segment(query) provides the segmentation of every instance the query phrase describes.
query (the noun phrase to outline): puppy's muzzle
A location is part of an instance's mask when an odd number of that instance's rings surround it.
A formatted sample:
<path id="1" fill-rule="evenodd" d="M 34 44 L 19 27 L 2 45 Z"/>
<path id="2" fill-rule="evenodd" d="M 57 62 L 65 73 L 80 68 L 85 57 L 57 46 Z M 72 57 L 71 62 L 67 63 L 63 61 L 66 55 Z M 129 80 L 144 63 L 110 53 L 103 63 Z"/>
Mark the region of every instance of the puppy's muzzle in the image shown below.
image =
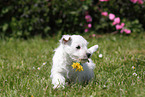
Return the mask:
<path id="1" fill-rule="evenodd" d="M 87 57 L 90 58 L 91 54 L 90 53 L 86 53 Z"/>

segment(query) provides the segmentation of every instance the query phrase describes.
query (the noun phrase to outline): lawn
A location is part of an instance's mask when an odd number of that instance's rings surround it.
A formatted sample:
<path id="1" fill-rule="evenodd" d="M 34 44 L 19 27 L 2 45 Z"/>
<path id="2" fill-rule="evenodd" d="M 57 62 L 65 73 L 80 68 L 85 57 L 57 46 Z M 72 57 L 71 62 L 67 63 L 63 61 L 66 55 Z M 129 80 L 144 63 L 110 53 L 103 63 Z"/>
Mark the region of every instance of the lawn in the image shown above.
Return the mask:
<path id="1" fill-rule="evenodd" d="M 52 64 L 52 57 L 54 53 L 54 49 L 58 46 L 58 42 L 59 38 L 55 37 L 49 37 L 45 39 L 41 39 L 40 37 L 36 37 L 33 39 L 24 40 L 20 39 L 0 40 L 0 97 L 56 97 L 54 96 L 61 97 L 90 97 L 101 97 L 99 96 L 108 97 L 108 96 L 115 97 L 123 97 L 121 96 L 130 97 L 138 97 L 136 96 L 143 97 L 145 94 L 145 34 L 142 34 L 134 36 L 112 35 L 103 35 L 97 38 L 91 38 L 87 35 L 82 36 L 87 39 L 89 43 L 88 48 L 98 43 L 99 47 L 98 51 L 92 56 L 92 61 L 96 64 L 95 73 L 95 77 L 88 85 L 74 84 L 67 86 L 63 91 L 62 89 L 54 90 L 52 88 L 50 76 L 50 72 Z M 103 55 L 102 58 L 99 57 L 99 53 Z"/>

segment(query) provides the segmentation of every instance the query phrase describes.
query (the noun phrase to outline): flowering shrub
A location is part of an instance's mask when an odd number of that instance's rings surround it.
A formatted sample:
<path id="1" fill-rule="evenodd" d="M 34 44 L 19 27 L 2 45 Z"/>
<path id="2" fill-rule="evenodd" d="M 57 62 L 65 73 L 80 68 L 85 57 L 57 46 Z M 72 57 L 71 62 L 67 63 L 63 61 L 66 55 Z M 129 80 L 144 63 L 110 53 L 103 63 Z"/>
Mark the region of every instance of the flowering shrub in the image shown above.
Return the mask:
<path id="1" fill-rule="evenodd" d="M 99 3 L 97 4 L 101 4 L 101 8 L 98 10 L 100 11 L 102 16 L 108 17 L 112 22 L 112 26 L 115 26 L 115 30 L 119 31 L 121 33 L 125 32 L 126 34 L 130 34 L 132 32 L 142 32 L 144 27 L 143 26 L 142 24 L 145 24 L 141 21 L 144 20 L 142 14 L 138 15 L 135 14 L 139 12 L 143 14 L 143 13 L 138 10 L 138 12 L 137 12 L 136 8 L 142 10 L 144 10 L 144 0 L 127 0 L 124 2 L 120 0 L 117 1 L 113 0 L 98 0 L 103 3 Z M 112 8 L 108 6 L 110 2 L 116 4 L 112 6 L 116 7 L 120 9 L 118 10 L 117 11 L 113 9 L 114 10 L 110 10 L 108 11 L 109 8 L 112 9 Z M 131 11 L 132 8 L 134 12 Z M 112 13 L 108 14 L 110 13 L 108 12 L 114 12 Z M 136 29 L 140 29 L 140 31 L 138 30 Z M 108 7 L 108 9 L 105 8 Z M 118 16 L 120 17 L 115 17 Z M 103 8 L 102 6 L 103 4 Z M 122 24 L 121 22 L 122 20 Z M 135 26 L 134 24 L 135 22 Z"/>
<path id="2" fill-rule="evenodd" d="M 11 37 L 21 37 L 25 38 L 34 36 L 35 35 L 40 34 L 43 36 L 58 34 L 65 34 L 65 33 L 69 34 L 82 33 L 92 31 L 98 33 L 110 33 L 116 31 L 121 33 L 125 32 L 127 34 L 134 32 L 139 33 L 143 31 L 145 27 L 145 16 L 144 14 L 145 10 L 144 6 L 145 6 L 144 0 L 124 0 L 126 1 L 118 0 L 65 0 L 18 0 L 20 1 L 12 0 L 1 0 L 0 3 L 0 22 L 1 20 L 0 27 L 0 37 L 8 36 Z"/>
<path id="3" fill-rule="evenodd" d="M 114 25 L 118 33 L 118 29 L 120 32 L 121 33 L 125 32 L 126 34 L 130 34 L 131 32 L 131 30 L 126 28 L 125 25 L 125 23 L 120 23 L 121 19 L 120 21 L 120 17 L 116 17 L 115 14 L 111 13 L 110 12 L 109 16 L 107 11 L 103 11 L 99 8 L 98 8 L 101 13 L 101 15 L 107 17 L 112 21 L 113 21 L 112 24 L 113 27 Z M 129 0 L 133 3 L 143 4 L 145 2 L 142 0 Z M 97 4 L 100 4 L 100 2 L 109 2 L 109 0 L 99 0 L 99 3 Z M 102 7 L 102 9 L 103 9 L 103 8 Z"/>
<path id="4" fill-rule="evenodd" d="M 126 32 L 124 33 L 129 34 L 131 33 L 131 30 L 127 29 L 124 28 L 125 23 L 121 23 L 120 25 L 120 18 L 118 17 L 115 18 L 115 15 L 111 13 L 109 15 L 109 19 L 113 21 L 112 25 L 116 27 L 116 30 L 121 30 L 120 33 Z M 104 16 L 108 16 L 108 14 L 109 13 L 105 12 L 100 13 Z"/>

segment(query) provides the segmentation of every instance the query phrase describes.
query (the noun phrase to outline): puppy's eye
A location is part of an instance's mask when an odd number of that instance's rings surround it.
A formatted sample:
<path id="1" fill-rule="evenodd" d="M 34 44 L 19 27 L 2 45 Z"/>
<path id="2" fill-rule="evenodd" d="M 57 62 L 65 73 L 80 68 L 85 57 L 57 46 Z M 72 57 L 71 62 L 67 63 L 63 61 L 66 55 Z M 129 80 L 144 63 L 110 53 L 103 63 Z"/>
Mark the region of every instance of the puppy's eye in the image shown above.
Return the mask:
<path id="1" fill-rule="evenodd" d="M 75 48 L 79 49 L 82 47 L 78 46 Z"/>

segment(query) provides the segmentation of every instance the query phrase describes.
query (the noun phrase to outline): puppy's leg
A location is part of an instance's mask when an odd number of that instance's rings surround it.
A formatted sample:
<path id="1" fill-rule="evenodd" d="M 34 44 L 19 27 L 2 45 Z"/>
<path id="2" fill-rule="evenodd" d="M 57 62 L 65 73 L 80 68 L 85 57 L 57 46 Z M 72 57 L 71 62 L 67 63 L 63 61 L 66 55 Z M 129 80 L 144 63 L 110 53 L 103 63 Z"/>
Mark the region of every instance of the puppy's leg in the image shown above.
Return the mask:
<path id="1" fill-rule="evenodd" d="M 91 54 L 91 55 L 98 49 L 98 45 L 95 45 L 93 46 L 88 49 Z"/>
<path id="2" fill-rule="evenodd" d="M 62 74 L 58 73 L 55 73 L 53 76 L 52 80 L 52 84 L 55 86 L 53 88 L 55 89 L 61 87 L 65 88 L 64 87 L 65 83 L 65 78 Z"/>

